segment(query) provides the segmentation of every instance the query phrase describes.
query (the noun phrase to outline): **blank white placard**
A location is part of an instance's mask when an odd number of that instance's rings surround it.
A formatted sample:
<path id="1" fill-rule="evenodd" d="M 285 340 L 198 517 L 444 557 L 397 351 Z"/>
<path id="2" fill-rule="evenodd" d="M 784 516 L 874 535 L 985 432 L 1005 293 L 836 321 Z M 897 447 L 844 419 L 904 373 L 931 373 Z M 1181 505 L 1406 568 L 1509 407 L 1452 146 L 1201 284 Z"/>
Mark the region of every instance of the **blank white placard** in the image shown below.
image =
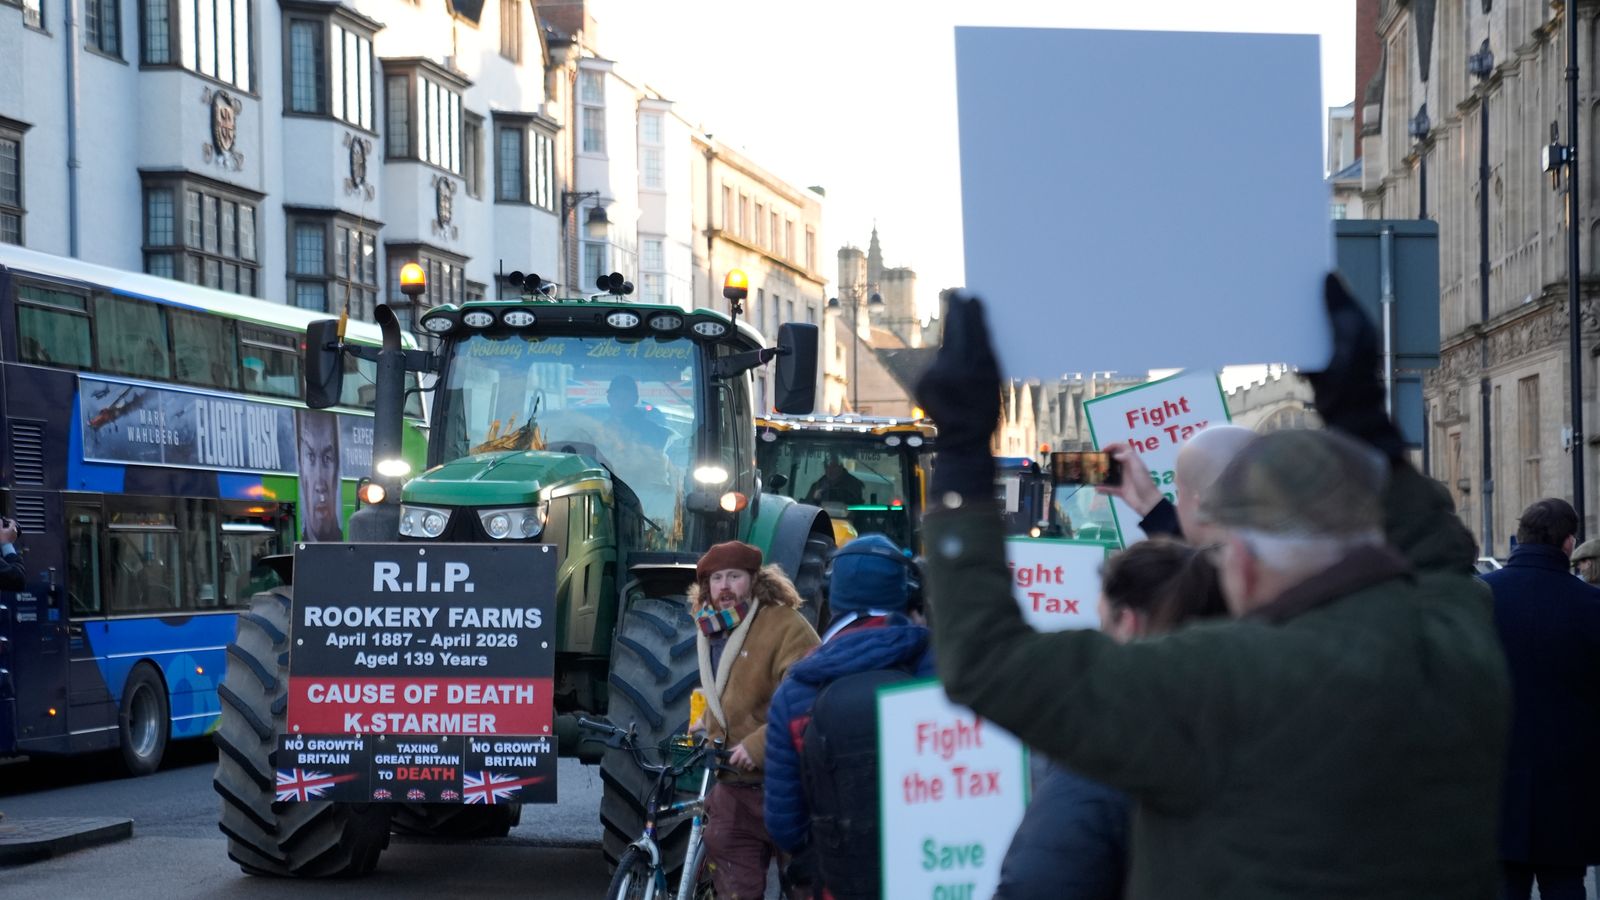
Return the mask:
<path id="1" fill-rule="evenodd" d="M 985 300 L 1005 371 L 1011 377 L 1055 377 L 1064 372 L 1286 363 L 1312 369 L 1324 367 L 1330 351 L 1321 284 L 1334 259 L 1329 197 L 1322 173 L 1322 115 L 1318 36 L 1300 35 L 1001 28 L 956 28 L 963 221 L 967 286 Z"/>

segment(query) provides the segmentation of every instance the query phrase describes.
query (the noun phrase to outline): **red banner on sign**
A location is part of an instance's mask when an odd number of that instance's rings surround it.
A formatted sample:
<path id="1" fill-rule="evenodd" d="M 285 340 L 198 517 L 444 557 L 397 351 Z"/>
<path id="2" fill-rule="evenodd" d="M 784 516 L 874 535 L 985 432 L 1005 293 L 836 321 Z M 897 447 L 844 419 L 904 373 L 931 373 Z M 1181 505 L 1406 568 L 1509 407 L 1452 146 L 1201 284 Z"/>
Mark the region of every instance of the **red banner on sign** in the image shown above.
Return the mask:
<path id="1" fill-rule="evenodd" d="M 547 735 L 553 732 L 552 679 L 461 678 L 457 677 L 303 677 L 290 677 L 287 722 L 290 734 Z"/>

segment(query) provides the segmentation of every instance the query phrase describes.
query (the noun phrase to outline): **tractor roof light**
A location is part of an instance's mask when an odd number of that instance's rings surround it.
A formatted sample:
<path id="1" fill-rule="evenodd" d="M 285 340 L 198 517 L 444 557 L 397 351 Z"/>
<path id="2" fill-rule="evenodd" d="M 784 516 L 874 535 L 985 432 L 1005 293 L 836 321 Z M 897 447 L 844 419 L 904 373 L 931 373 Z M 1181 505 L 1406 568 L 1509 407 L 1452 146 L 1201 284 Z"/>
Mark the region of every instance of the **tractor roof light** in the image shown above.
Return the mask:
<path id="1" fill-rule="evenodd" d="M 621 330 L 626 330 L 638 327 L 641 322 L 641 317 L 636 313 L 624 310 L 619 310 L 610 313 L 606 317 L 607 324 L 614 328 Z"/>
<path id="2" fill-rule="evenodd" d="M 409 297 L 415 298 L 423 294 L 427 288 L 427 277 L 425 269 L 419 264 L 415 262 L 410 262 L 402 266 L 399 273 L 400 287 L 401 292 Z"/>
<path id="3" fill-rule="evenodd" d="M 462 323 L 472 328 L 480 329 L 489 327 L 494 324 L 494 315 L 487 310 L 476 309 L 465 312 L 461 317 Z"/>
<path id="4" fill-rule="evenodd" d="M 652 316 L 648 321 L 649 327 L 653 330 L 663 332 L 680 330 L 683 326 L 684 322 L 683 316 L 672 313 L 663 313 Z"/>
<path id="5" fill-rule="evenodd" d="M 421 322 L 423 329 L 432 334 L 442 335 L 451 331 L 457 326 L 458 322 L 456 314 L 448 311 L 436 311 L 425 316 Z"/>
<path id="6" fill-rule="evenodd" d="M 692 330 L 698 335 L 711 338 L 721 337 L 727 333 L 727 326 L 720 322 L 712 320 L 705 320 L 694 323 Z"/>
<path id="7" fill-rule="evenodd" d="M 523 328 L 531 326 L 536 322 L 536 316 L 533 312 L 522 309 L 510 309 L 503 312 L 500 317 L 502 323 L 508 326 L 516 328 Z"/>

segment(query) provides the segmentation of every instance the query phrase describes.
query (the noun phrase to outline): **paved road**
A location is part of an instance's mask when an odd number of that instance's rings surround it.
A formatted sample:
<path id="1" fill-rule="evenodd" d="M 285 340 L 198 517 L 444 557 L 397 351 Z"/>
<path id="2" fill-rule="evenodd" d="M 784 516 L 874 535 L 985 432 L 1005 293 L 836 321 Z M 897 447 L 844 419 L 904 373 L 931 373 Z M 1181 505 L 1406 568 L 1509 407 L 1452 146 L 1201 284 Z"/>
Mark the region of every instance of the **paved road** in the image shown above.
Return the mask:
<path id="1" fill-rule="evenodd" d="M 226 856 L 226 841 L 215 825 L 219 802 L 210 785 L 215 755 L 206 742 L 191 743 L 173 748 L 162 771 L 142 779 L 120 777 L 108 760 L 0 765 L 0 808 L 8 817 L 49 816 L 120 816 L 134 819 L 134 838 L 34 864 L 0 870 L 0 898 L 158 900 L 309 897 L 397 899 L 451 896 L 521 897 L 572 900 L 600 897 L 609 880 L 598 844 L 598 806 L 601 789 L 597 769 L 561 759 L 558 777 L 562 802 L 550 807 L 525 807 L 521 824 L 505 839 L 471 842 L 436 842 L 395 836 L 375 875 L 359 881 L 293 883 L 245 876 Z"/>

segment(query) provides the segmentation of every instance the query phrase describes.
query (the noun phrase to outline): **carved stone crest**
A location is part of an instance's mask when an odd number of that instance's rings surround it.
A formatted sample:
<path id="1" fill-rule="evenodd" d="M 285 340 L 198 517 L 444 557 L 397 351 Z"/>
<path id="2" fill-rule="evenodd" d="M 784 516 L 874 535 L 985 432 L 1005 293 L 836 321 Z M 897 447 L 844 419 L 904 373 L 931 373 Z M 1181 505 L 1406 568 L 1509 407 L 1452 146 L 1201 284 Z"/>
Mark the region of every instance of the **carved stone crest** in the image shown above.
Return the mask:
<path id="1" fill-rule="evenodd" d="M 242 101 L 227 92 L 206 87 L 202 90 L 201 101 L 209 110 L 210 138 L 202 147 L 202 155 L 205 160 L 234 171 L 242 171 L 244 158 L 235 148 L 238 134 L 238 120 L 243 108 Z"/>
<path id="2" fill-rule="evenodd" d="M 436 217 L 432 224 L 435 236 L 454 240 L 460 232 L 453 224 L 453 204 L 458 185 L 448 177 L 441 175 L 434 177 Z"/>
<path id="3" fill-rule="evenodd" d="M 343 141 L 348 153 L 348 172 L 344 184 L 346 194 L 360 194 L 366 202 L 375 199 L 375 185 L 370 182 L 368 176 L 368 162 L 373 146 L 371 140 L 346 131 Z"/>

